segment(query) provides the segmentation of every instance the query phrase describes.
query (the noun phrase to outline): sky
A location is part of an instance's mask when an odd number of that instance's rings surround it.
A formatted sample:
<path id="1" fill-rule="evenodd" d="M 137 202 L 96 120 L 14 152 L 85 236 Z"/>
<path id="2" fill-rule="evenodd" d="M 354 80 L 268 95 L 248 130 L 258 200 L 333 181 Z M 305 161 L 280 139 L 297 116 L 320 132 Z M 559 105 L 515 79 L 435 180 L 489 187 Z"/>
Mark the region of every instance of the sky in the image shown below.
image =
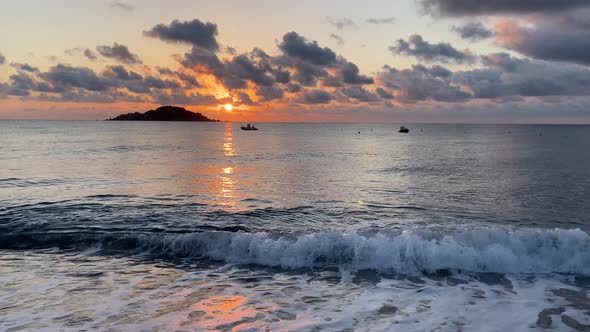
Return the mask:
<path id="1" fill-rule="evenodd" d="M 0 119 L 102 120 L 126 112 L 142 112 L 164 105 L 178 105 L 216 119 L 243 122 L 289 121 L 340 122 L 590 123 L 590 0 L 363 0 L 216 0 L 119 0 L 3 0 L 0 16 Z"/>

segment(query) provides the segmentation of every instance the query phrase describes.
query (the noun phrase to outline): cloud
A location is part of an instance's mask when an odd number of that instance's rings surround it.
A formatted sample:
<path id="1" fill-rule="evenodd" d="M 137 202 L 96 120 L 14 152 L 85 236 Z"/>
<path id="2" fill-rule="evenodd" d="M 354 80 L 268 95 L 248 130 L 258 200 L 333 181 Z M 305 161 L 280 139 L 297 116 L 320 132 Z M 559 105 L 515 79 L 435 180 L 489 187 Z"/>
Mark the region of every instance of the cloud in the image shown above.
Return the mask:
<path id="1" fill-rule="evenodd" d="M 336 41 L 338 45 L 344 45 L 345 42 L 344 41 L 341 37 L 336 34 L 332 33 L 329 36 L 330 38 L 335 40 Z"/>
<path id="2" fill-rule="evenodd" d="M 89 49 L 85 49 L 83 53 L 85 57 L 92 61 L 94 61 L 98 58 L 94 52 Z"/>
<path id="3" fill-rule="evenodd" d="M 329 24 L 335 27 L 339 30 L 343 30 L 345 28 L 351 28 L 355 29 L 359 27 L 357 25 L 353 20 L 346 18 L 334 19 L 328 16 L 327 20 Z"/>
<path id="4" fill-rule="evenodd" d="M 352 87 L 347 87 L 340 90 L 340 92 L 346 96 L 347 97 L 357 100 L 361 102 L 375 102 L 380 100 L 380 98 L 376 95 L 370 92 L 359 86 L 356 86 Z"/>
<path id="5" fill-rule="evenodd" d="M 453 81 L 469 87 L 476 98 L 501 98 L 517 96 L 522 97 L 578 96 L 583 96 L 590 93 L 590 69 L 577 65 L 515 58 L 505 53 L 497 53 L 485 56 L 483 61 L 489 67 L 467 71 L 460 71 L 453 74 Z"/>
<path id="6" fill-rule="evenodd" d="M 218 100 L 213 96 L 208 94 L 194 93 L 187 93 L 178 91 L 169 93 L 161 91 L 154 94 L 154 101 L 159 104 L 166 105 L 173 105 L 171 104 L 180 105 L 213 105 L 218 103 Z"/>
<path id="7" fill-rule="evenodd" d="M 129 64 L 138 64 L 142 63 L 142 62 L 138 55 L 131 53 L 127 46 L 118 43 L 114 43 L 113 46 L 101 45 L 103 46 L 97 46 L 96 50 L 100 54 L 105 57 L 114 59 L 122 63 Z"/>
<path id="8" fill-rule="evenodd" d="M 76 67 L 60 64 L 50 68 L 48 72 L 40 74 L 42 78 L 53 86 L 62 88 L 73 87 L 82 88 L 89 91 L 104 91 L 108 90 L 110 86 L 108 81 L 103 78 L 97 76 L 95 72 L 88 68 L 82 67 Z"/>
<path id="9" fill-rule="evenodd" d="M 315 90 L 309 90 L 304 92 L 302 97 L 298 100 L 302 103 L 307 104 L 326 104 L 331 102 L 333 98 L 332 97 L 330 93 L 326 91 L 317 89 L 313 89 Z"/>
<path id="10" fill-rule="evenodd" d="M 568 29 L 554 22 L 540 23 L 531 27 L 526 27 L 513 20 L 502 20 L 495 26 L 496 39 L 496 43 L 503 47 L 537 59 L 572 62 L 586 65 L 590 65 L 590 29 Z"/>
<path id="11" fill-rule="evenodd" d="M 462 39 L 469 40 L 473 42 L 489 38 L 493 36 L 493 32 L 489 29 L 484 26 L 481 22 L 469 22 L 460 26 L 453 26 L 452 30 L 458 33 Z"/>
<path id="12" fill-rule="evenodd" d="M 111 8 L 115 8 L 130 12 L 132 12 L 133 11 L 135 7 L 132 5 L 124 2 L 118 1 L 112 1 L 110 5 Z"/>
<path id="13" fill-rule="evenodd" d="M 389 47 L 389 50 L 395 54 L 399 54 L 403 55 L 412 56 L 424 61 L 432 62 L 436 61 L 446 63 L 452 62 L 460 64 L 474 62 L 475 58 L 469 51 L 461 51 L 455 48 L 449 43 L 443 43 L 432 44 L 423 40 L 422 36 L 418 35 L 411 35 L 407 42 L 403 39 L 399 39 L 396 45 Z"/>
<path id="14" fill-rule="evenodd" d="M 143 80 L 143 76 L 133 71 L 129 71 L 121 65 L 117 65 L 115 66 L 107 66 L 103 74 L 104 76 L 124 81 L 135 80 Z"/>
<path id="15" fill-rule="evenodd" d="M 371 24 L 379 25 L 386 24 L 394 24 L 396 21 L 395 17 L 390 17 L 386 18 L 369 18 L 365 19 L 365 22 Z"/>
<path id="16" fill-rule="evenodd" d="M 237 105 L 249 105 L 251 106 L 258 105 L 258 103 L 253 101 L 248 93 L 241 91 L 240 91 L 236 93 L 235 96 L 237 99 Z"/>
<path id="17" fill-rule="evenodd" d="M 310 62 L 314 64 L 323 66 L 332 64 L 336 62 L 336 54 L 330 49 L 326 47 L 320 47 L 316 41 L 308 42 L 306 39 L 295 32 L 289 32 L 283 36 L 282 41 L 279 45 L 279 48 L 287 55 L 301 59 Z"/>
<path id="18" fill-rule="evenodd" d="M 0 65 L 4 64 L 6 61 L 6 60 L 5 56 L 1 53 L 0 54 Z"/>
<path id="19" fill-rule="evenodd" d="M 144 35 L 149 37 L 158 38 L 164 41 L 171 42 L 192 44 L 193 46 L 202 48 L 213 51 L 217 51 L 219 49 L 219 45 L 216 39 L 218 32 L 217 25 L 210 22 L 203 22 L 197 19 L 193 19 L 192 21 L 183 21 L 175 20 L 168 25 L 158 24 L 148 31 L 144 31 Z"/>
<path id="20" fill-rule="evenodd" d="M 451 77 L 444 78 L 439 76 L 435 76 L 439 69 L 430 70 L 426 66 L 418 65 L 408 69 L 400 70 L 386 66 L 382 71 L 377 74 L 377 80 L 380 85 L 394 91 L 394 95 L 395 99 L 403 103 L 414 103 L 422 101 L 455 102 L 461 102 L 466 101 L 472 98 L 471 94 L 461 88 L 461 86 L 452 82 Z"/>
<path id="21" fill-rule="evenodd" d="M 9 65 L 18 70 L 20 70 L 30 72 L 38 72 L 40 68 L 34 67 L 26 63 L 12 63 Z"/>
<path id="22" fill-rule="evenodd" d="M 419 2 L 423 10 L 427 13 L 435 15 L 452 16 L 486 15 L 505 14 L 520 14 L 560 12 L 590 6 L 590 2 L 586 0 L 488 0 L 484 1 L 464 0 L 420 0 Z"/>
<path id="23" fill-rule="evenodd" d="M 374 82 L 373 78 L 364 75 L 360 75 L 359 72 L 358 66 L 351 62 L 346 62 L 342 67 L 341 72 L 344 83 L 351 84 L 371 84 Z"/>
<path id="24" fill-rule="evenodd" d="M 261 97 L 261 101 L 265 102 L 273 100 L 282 99 L 284 95 L 284 94 L 283 90 L 275 86 L 261 86 L 256 89 L 256 95 L 260 97 Z"/>
<path id="25" fill-rule="evenodd" d="M 376 92 L 381 98 L 386 99 L 394 99 L 394 98 L 393 94 L 390 93 L 383 89 L 383 88 L 380 87 L 375 90 Z"/>

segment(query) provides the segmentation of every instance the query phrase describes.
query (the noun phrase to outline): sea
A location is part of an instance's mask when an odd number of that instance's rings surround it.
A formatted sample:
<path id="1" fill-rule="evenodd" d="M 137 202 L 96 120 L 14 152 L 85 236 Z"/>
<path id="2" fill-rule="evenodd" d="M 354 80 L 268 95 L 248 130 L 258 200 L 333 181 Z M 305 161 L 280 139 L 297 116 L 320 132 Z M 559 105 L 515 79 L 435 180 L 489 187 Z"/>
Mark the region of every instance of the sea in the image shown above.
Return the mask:
<path id="1" fill-rule="evenodd" d="M 527 331 L 590 331 L 590 126 L 577 125 L 406 124 L 409 134 L 397 133 L 401 124 L 257 123 L 258 131 L 242 131 L 237 123 L 63 121 L 0 121 L 0 331 Z"/>

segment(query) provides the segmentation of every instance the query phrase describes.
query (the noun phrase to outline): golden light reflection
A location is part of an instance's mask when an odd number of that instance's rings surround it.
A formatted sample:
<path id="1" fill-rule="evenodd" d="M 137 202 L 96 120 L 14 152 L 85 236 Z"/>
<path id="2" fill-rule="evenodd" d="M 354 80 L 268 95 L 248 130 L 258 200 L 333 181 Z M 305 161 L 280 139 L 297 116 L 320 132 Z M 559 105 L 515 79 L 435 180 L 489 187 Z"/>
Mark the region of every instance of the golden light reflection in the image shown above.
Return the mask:
<path id="1" fill-rule="evenodd" d="M 228 123 L 225 125 L 224 136 L 224 141 L 223 145 L 224 155 L 227 156 L 234 156 L 235 152 L 233 142 L 233 128 L 232 124 Z"/>

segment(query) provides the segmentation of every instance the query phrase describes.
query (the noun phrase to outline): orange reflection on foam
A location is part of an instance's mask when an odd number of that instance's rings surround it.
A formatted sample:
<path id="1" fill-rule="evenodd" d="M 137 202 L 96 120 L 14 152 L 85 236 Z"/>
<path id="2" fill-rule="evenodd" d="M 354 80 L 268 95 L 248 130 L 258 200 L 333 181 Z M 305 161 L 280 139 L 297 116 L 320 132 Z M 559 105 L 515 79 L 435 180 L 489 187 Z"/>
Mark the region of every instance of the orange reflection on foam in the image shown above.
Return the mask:
<path id="1" fill-rule="evenodd" d="M 245 320 L 243 323 L 234 326 L 232 330 L 239 330 L 240 326 L 244 324 L 257 316 L 257 312 L 253 306 L 247 304 L 247 297 L 240 295 L 235 295 L 233 296 L 215 296 L 191 306 L 191 309 L 195 311 L 202 311 L 207 313 L 203 316 L 207 318 L 199 322 L 198 323 L 198 327 L 206 329 L 211 328 L 215 328 L 219 326 L 234 323 Z"/>

